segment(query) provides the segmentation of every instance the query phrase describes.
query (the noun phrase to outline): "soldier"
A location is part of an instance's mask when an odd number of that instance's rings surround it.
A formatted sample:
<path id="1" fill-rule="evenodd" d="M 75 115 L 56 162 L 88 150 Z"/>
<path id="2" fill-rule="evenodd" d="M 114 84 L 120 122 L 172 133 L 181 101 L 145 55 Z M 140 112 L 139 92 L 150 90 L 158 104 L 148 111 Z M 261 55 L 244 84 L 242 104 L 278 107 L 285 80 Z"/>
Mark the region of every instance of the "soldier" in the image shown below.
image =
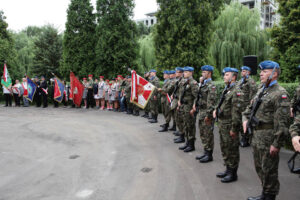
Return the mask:
<path id="1" fill-rule="evenodd" d="M 177 109 L 178 105 L 179 95 L 179 88 L 184 86 L 183 85 L 184 81 L 183 76 L 183 68 L 179 67 L 178 67 L 175 69 L 176 73 L 176 80 L 174 85 L 172 85 L 174 88 L 171 97 L 172 102 L 171 103 L 171 110 L 173 110 L 175 114 L 175 120 L 178 131 L 175 131 L 174 134 L 175 136 L 179 136 L 178 137 L 174 139 L 174 143 L 184 143 L 185 141 L 183 127 L 183 113 L 180 112 L 182 111 Z"/>
<path id="2" fill-rule="evenodd" d="M 159 88 L 160 85 L 158 77 L 156 75 L 156 70 L 152 69 L 151 71 L 150 69 L 150 77 L 149 82 L 153 84 L 156 87 L 155 90 L 154 90 L 149 103 L 150 103 L 151 119 L 148 121 L 151 123 L 157 123 L 158 111 L 158 98 L 159 100 L 158 94 L 159 96 L 157 88 Z"/>
<path id="3" fill-rule="evenodd" d="M 48 98 L 47 100 L 48 94 L 48 86 L 47 81 L 46 81 L 44 76 L 41 76 L 41 83 L 40 87 L 41 91 L 41 95 L 43 100 L 43 108 L 49 107 L 48 106 Z"/>
<path id="4" fill-rule="evenodd" d="M 201 163 L 205 163 L 209 162 L 213 160 L 213 155 L 212 157 L 214 146 L 214 133 L 213 135 L 214 125 L 213 112 L 216 105 L 216 87 L 212 80 L 212 74 L 214 69 L 211 65 L 206 65 L 201 67 L 202 72 L 202 76 L 200 80 L 200 86 L 198 94 L 198 101 L 197 103 L 199 111 L 199 118 L 198 125 L 200 133 L 200 137 L 204 148 L 204 154 L 195 158 L 201 162 Z M 196 112 L 196 105 L 194 109 Z"/>
<path id="5" fill-rule="evenodd" d="M 162 113 L 166 121 L 166 123 L 162 125 L 161 124 L 162 129 L 158 131 L 160 132 L 164 132 L 168 131 L 169 123 L 168 121 L 167 123 L 167 116 L 169 111 L 168 107 L 167 96 L 167 91 L 169 79 L 169 71 L 166 70 L 162 73 L 164 73 L 163 78 L 164 78 L 164 82 L 162 88 L 158 88 L 157 90 L 162 94 L 161 97 L 161 103 Z"/>
<path id="6" fill-rule="evenodd" d="M 125 93 L 124 95 L 125 95 L 127 106 L 127 114 L 133 114 L 133 106 L 131 102 L 130 103 L 131 93 L 131 76 L 128 76 L 127 79 L 126 85 L 124 89 Z"/>
<path id="7" fill-rule="evenodd" d="M 240 157 L 239 152 L 239 132 L 242 118 L 241 114 L 241 110 L 243 99 L 243 95 L 238 86 L 237 88 L 236 82 L 238 74 L 238 69 L 228 67 L 223 69 L 224 77 L 224 81 L 226 86 L 222 94 L 221 100 L 216 108 L 213 113 L 213 117 L 218 119 L 218 125 L 220 136 L 220 144 L 223 158 L 226 168 L 225 172 L 218 173 L 216 177 L 221 178 L 221 182 L 226 183 L 236 181 L 238 177 L 237 172 L 239 164 Z"/>
<path id="8" fill-rule="evenodd" d="M 177 109 L 183 114 L 183 130 L 185 137 L 187 141 L 185 145 L 178 148 L 182 150 L 187 153 L 195 150 L 194 141 L 195 143 L 195 130 L 196 132 L 195 121 L 194 112 L 193 108 L 196 102 L 198 91 L 198 83 L 193 78 L 194 67 L 184 67 L 183 72 L 184 70 L 184 82 L 183 87 L 179 87 L 179 98 L 178 105 Z"/>
<path id="9" fill-rule="evenodd" d="M 284 138 L 288 133 L 288 126 L 290 102 L 286 90 L 277 83 L 280 73 L 280 68 L 278 63 L 271 61 L 263 61 L 259 66 L 261 70 L 260 75 L 260 80 L 262 84 L 262 88 L 260 88 L 250 105 L 243 114 L 243 126 L 245 134 L 248 126 L 247 125 L 250 115 L 254 115 L 255 120 L 249 122 L 254 129 L 253 131 L 252 142 L 254 161 L 256 171 L 261 181 L 262 187 L 262 195 L 255 197 L 249 197 L 248 200 L 274 200 L 278 194 L 279 190 L 278 172 L 279 156 L 280 147 L 284 144 Z M 253 113 L 255 109 L 257 112 Z M 256 102 L 262 102 L 259 104 Z"/>
<path id="10" fill-rule="evenodd" d="M 36 107 L 40 107 L 41 105 L 41 93 L 40 82 L 37 76 L 35 76 L 34 81 L 37 87 L 36 90 L 34 97 L 34 99 L 36 103 Z"/>
<path id="11" fill-rule="evenodd" d="M 171 131 L 176 131 L 175 113 L 174 110 L 171 110 L 171 96 L 174 91 L 174 86 L 176 82 L 175 76 L 176 78 L 176 72 L 175 70 L 171 70 L 170 72 L 169 70 L 169 82 L 166 93 L 167 92 L 168 93 L 167 106 L 168 110 L 166 122 L 169 123 L 170 123 L 173 118 L 173 123 L 172 127 L 167 130 Z"/>
<path id="12" fill-rule="evenodd" d="M 145 110 L 144 108 L 145 114 L 140 117 L 149 118 L 150 107 L 150 103 L 148 103 L 145 108 Z M 149 72 L 145 72 L 144 75 L 144 79 L 148 81 L 149 81 Z"/>
<path id="13" fill-rule="evenodd" d="M 87 98 L 87 109 L 91 106 L 93 109 L 94 105 L 93 90 L 93 86 L 94 82 L 93 79 L 93 75 L 92 74 L 88 75 L 88 80 L 89 78 L 87 88 L 88 89 Z"/>
<path id="14" fill-rule="evenodd" d="M 244 102 L 242 107 L 242 111 L 245 111 L 246 107 L 250 104 L 251 99 L 253 98 L 257 91 L 257 88 L 256 83 L 250 76 L 251 72 L 251 68 L 250 68 L 246 66 L 242 66 L 241 69 L 241 74 L 242 78 L 241 79 L 238 83 L 238 86 L 241 90 L 243 94 L 244 99 L 243 100 Z M 248 135 L 243 134 L 242 127 L 241 129 L 241 137 L 240 146 L 242 147 L 246 147 L 250 146 L 249 139 Z"/>

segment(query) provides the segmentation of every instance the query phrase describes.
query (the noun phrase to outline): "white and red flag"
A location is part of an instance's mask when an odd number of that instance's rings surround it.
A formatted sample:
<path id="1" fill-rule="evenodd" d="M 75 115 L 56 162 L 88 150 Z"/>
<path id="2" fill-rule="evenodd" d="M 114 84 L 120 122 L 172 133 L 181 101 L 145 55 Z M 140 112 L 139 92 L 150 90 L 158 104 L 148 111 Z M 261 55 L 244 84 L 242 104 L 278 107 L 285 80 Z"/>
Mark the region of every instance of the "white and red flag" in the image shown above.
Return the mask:
<path id="1" fill-rule="evenodd" d="M 155 86 L 150 83 L 142 77 L 137 74 L 136 73 L 133 69 L 131 72 L 132 79 L 131 86 L 131 96 L 130 101 L 139 107 L 143 109 L 145 108 L 147 104 L 150 99 L 153 92 L 155 88 Z"/>

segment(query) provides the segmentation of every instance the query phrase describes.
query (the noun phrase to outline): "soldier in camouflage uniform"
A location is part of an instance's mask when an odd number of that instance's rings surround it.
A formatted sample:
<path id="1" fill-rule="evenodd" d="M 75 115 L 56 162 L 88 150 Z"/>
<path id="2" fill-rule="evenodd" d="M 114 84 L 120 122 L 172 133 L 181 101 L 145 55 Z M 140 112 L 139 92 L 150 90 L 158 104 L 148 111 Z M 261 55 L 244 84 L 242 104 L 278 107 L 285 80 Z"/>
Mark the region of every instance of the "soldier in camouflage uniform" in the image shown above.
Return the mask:
<path id="1" fill-rule="evenodd" d="M 200 80 L 199 96 L 199 100 L 197 103 L 199 110 L 198 117 L 199 115 L 198 127 L 199 125 L 200 136 L 204 149 L 204 154 L 195 158 L 202 163 L 206 163 L 212 161 L 213 159 L 212 155 L 214 147 L 214 133 L 213 135 L 214 125 L 213 112 L 216 105 L 216 98 L 217 100 L 216 91 L 216 87 L 212 80 L 212 75 L 214 67 L 207 65 L 201 67 L 202 72 L 202 76 Z M 196 112 L 196 107 L 194 109 Z"/>
<path id="2" fill-rule="evenodd" d="M 179 90 L 179 98 L 178 105 L 177 109 L 183 114 L 183 131 L 185 135 L 185 137 L 187 141 L 185 145 L 178 148 L 182 150 L 187 153 L 195 150 L 195 145 L 194 147 L 195 139 L 195 130 L 196 132 L 194 112 L 193 108 L 196 102 L 198 91 L 198 83 L 193 78 L 194 67 L 184 67 L 184 87 L 180 87 Z"/>
<path id="3" fill-rule="evenodd" d="M 89 81 L 88 80 L 88 85 L 87 89 L 88 87 L 87 100 L 87 108 L 86 106 L 87 110 L 91 105 L 92 109 L 94 106 L 93 89 L 94 82 L 93 79 L 93 75 L 89 74 L 91 75 L 88 75 Z"/>
<path id="4" fill-rule="evenodd" d="M 131 76 L 128 76 L 127 81 L 125 85 L 124 92 L 125 90 L 125 95 L 127 106 L 127 114 L 133 114 L 133 105 L 130 101 L 131 95 Z"/>
<path id="5" fill-rule="evenodd" d="M 250 76 L 251 72 L 251 68 L 247 67 L 248 66 L 245 66 L 241 67 L 241 74 L 242 78 L 241 79 L 238 83 L 238 87 L 240 88 L 243 93 L 244 101 L 242 109 L 242 111 L 245 111 L 246 107 L 251 104 L 250 103 L 251 99 L 253 98 L 257 91 L 257 87 L 256 83 Z M 246 147 L 250 146 L 249 138 L 247 135 L 243 134 L 242 125 L 241 127 L 241 137 L 240 146 L 242 147 Z"/>
<path id="6" fill-rule="evenodd" d="M 259 124 L 254 127 L 252 141 L 254 161 L 256 171 L 261 181 L 263 191 L 261 195 L 256 197 L 249 197 L 248 200 L 274 200 L 279 192 L 278 168 L 280 147 L 284 144 L 284 138 L 288 133 L 288 126 L 290 102 L 286 90 L 277 83 L 277 80 L 280 74 L 279 64 L 272 61 L 263 61 L 259 66 L 261 70 L 260 75 L 260 81 L 266 86 L 259 89 L 253 100 L 251 105 L 247 107 L 246 111 L 243 114 L 243 123 L 244 133 L 247 129 L 247 122 L 248 122 L 252 107 L 255 103 L 260 93 L 262 93 L 261 103 L 258 108 L 257 112 L 254 114 Z"/>
<path id="7" fill-rule="evenodd" d="M 168 106 L 167 97 L 167 89 L 169 86 L 169 71 L 165 70 L 163 75 L 164 81 L 162 88 L 158 88 L 158 92 L 162 93 L 161 94 L 161 103 L 162 113 L 165 119 L 166 123 L 160 126 L 163 128 L 158 132 L 164 132 L 168 131 L 169 123 L 168 121 L 167 123 L 167 118 L 169 110 Z"/>
<path id="8" fill-rule="evenodd" d="M 181 110 L 177 109 L 178 105 L 179 95 L 179 89 L 181 86 L 182 88 L 184 83 L 183 72 L 183 68 L 179 67 L 178 67 L 175 69 L 176 73 L 176 77 L 175 82 L 170 89 L 171 90 L 173 90 L 171 97 L 172 100 L 171 105 L 171 110 L 175 111 L 174 112 L 176 125 L 178 129 L 178 131 L 174 132 L 174 135 L 179 137 L 174 139 L 174 143 L 184 143 L 185 141 L 183 126 L 183 114 Z"/>
<path id="9" fill-rule="evenodd" d="M 242 120 L 241 110 L 243 101 L 243 94 L 237 85 L 236 82 L 238 74 L 238 69 L 228 67 L 223 69 L 224 77 L 224 81 L 227 86 L 225 90 L 228 93 L 225 93 L 225 98 L 222 104 L 217 107 L 213 114 L 214 118 L 218 117 L 218 125 L 220 137 L 220 142 L 221 150 L 224 162 L 226 168 L 225 172 L 218 173 L 216 177 L 221 178 L 221 182 L 226 183 L 232 182 L 237 180 L 237 172 L 239 164 L 240 159 L 239 148 L 239 133 L 240 127 Z"/>
<path id="10" fill-rule="evenodd" d="M 169 101 L 167 98 L 167 105 L 169 112 L 167 114 L 166 122 L 169 123 L 170 123 L 173 118 L 173 123 L 172 127 L 167 130 L 172 131 L 176 131 L 176 129 L 175 114 L 174 110 L 171 110 L 171 105 L 170 100 L 172 93 L 173 95 L 174 90 L 174 86 L 176 81 L 175 76 L 176 78 L 176 72 L 175 70 L 171 70 L 170 72 L 169 70 L 169 83 L 166 91 L 168 95 L 169 99 Z"/>
<path id="11" fill-rule="evenodd" d="M 145 112 L 145 114 L 140 117 L 149 118 L 150 107 L 150 103 L 147 103 L 147 104 L 144 110 Z M 144 75 L 144 79 L 148 81 L 149 81 L 149 72 L 145 72 Z"/>
<path id="12" fill-rule="evenodd" d="M 156 87 L 150 99 L 150 105 L 151 119 L 148 121 L 151 123 L 157 123 L 158 111 L 158 104 L 159 94 L 157 88 L 161 87 L 160 86 L 160 83 L 158 77 L 156 75 L 156 70 L 152 69 L 151 71 L 150 69 L 150 77 L 149 82 L 155 86 Z"/>

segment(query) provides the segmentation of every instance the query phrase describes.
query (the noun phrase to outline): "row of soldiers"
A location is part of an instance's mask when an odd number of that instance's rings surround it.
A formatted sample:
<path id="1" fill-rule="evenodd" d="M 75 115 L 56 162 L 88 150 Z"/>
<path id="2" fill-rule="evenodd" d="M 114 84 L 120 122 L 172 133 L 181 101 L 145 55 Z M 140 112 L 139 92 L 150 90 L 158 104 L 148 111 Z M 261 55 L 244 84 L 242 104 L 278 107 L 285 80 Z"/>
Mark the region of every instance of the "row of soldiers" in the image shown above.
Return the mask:
<path id="1" fill-rule="evenodd" d="M 271 200 L 275 199 L 279 192 L 278 168 L 279 160 L 279 152 L 284 143 L 286 137 L 289 132 L 289 127 L 290 111 L 296 113 L 294 123 L 290 128 L 293 144 L 296 151 L 300 151 L 300 113 L 294 111 L 300 111 L 300 86 L 297 90 L 291 104 L 286 90 L 278 84 L 277 80 L 281 73 L 279 64 L 272 61 L 265 61 L 259 64 L 260 71 L 260 83 L 259 87 L 251 77 L 251 69 L 246 66 L 241 67 L 241 80 L 237 81 L 239 70 L 227 66 L 223 71 L 223 76 L 225 87 L 218 102 L 217 89 L 212 79 L 214 68 L 208 65 L 201 67 L 202 73 L 199 83 L 193 78 L 194 67 L 177 68 L 173 71 L 164 71 L 164 84 L 160 89 L 159 84 L 159 80 L 156 75 L 156 71 L 152 70 L 144 75 L 151 83 L 157 87 L 151 99 L 143 117 L 150 118 L 149 123 L 157 123 L 158 101 L 160 96 L 162 110 L 165 122 L 159 132 L 163 132 L 174 129 L 176 137 L 173 143 L 184 143 L 179 149 L 187 153 L 195 150 L 196 130 L 197 119 L 202 144 L 204 150 L 202 155 L 195 157 L 201 163 L 205 163 L 213 161 L 214 140 L 214 124 L 217 122 L 220 138 L 220 145 L 225 167 L 224 172 L 217 173 L 216 176 L 224 183 L 228 183 L 237 181 L 238 177 L 237 173 L 240 159 L 239 146 L 246 147 L 251 142 L 253 149 L 253 153 L 255 168 L 262 185 L 262 193 L 258 196 L 248 198 L 248 200 Z M 173 120 L 173 126 L 168 130 L 172 118 Z"/>

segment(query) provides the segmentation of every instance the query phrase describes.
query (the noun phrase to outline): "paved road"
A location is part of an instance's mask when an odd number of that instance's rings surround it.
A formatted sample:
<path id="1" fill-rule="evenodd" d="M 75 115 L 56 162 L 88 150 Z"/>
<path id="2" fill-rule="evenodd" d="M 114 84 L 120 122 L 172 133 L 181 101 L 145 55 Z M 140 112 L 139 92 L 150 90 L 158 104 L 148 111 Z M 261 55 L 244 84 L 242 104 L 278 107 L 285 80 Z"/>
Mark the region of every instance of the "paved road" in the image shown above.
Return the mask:
<path id="1" fill-rule="evenodd" d="M 239 181 L 231 184 L 224 184 L 214 175 L 223 169 L 221 155 L 218 143 L 218 137 L 216 137 L 216 150 L 214 154 L 214 162 L 206 164 L 200 164 L 193 158 L 201 152 L 199 139 L 196 152 L 186 154 L 178 150 L 178 145 L 172 143 L 173 137 L 171 133 L 158 133 L 158 125 L 148 124 L 144 118 L 131 116 L 121 113 L 91 110 L 63 108 L 56 109 L 52 108 L 40 109 L 34 107 L 28 108 L 6 108 L 0 107 L 0 200 L 75 200 L 79 199 L 100 200 L 235 200 L 246 199 L 247 196 L 260 193 L 260 185 L 253 166 L 253 161 L 250 148 L 241 149 L 241 164 L 239 172 Z M 298 200 L 300 195 L 300 178 L 296 175 L 290 174 L 286 165 L 286 161 L 291 154 L 288 152 L 281 152 L 280 175 L 281 189 L 279 199 Z"/>

